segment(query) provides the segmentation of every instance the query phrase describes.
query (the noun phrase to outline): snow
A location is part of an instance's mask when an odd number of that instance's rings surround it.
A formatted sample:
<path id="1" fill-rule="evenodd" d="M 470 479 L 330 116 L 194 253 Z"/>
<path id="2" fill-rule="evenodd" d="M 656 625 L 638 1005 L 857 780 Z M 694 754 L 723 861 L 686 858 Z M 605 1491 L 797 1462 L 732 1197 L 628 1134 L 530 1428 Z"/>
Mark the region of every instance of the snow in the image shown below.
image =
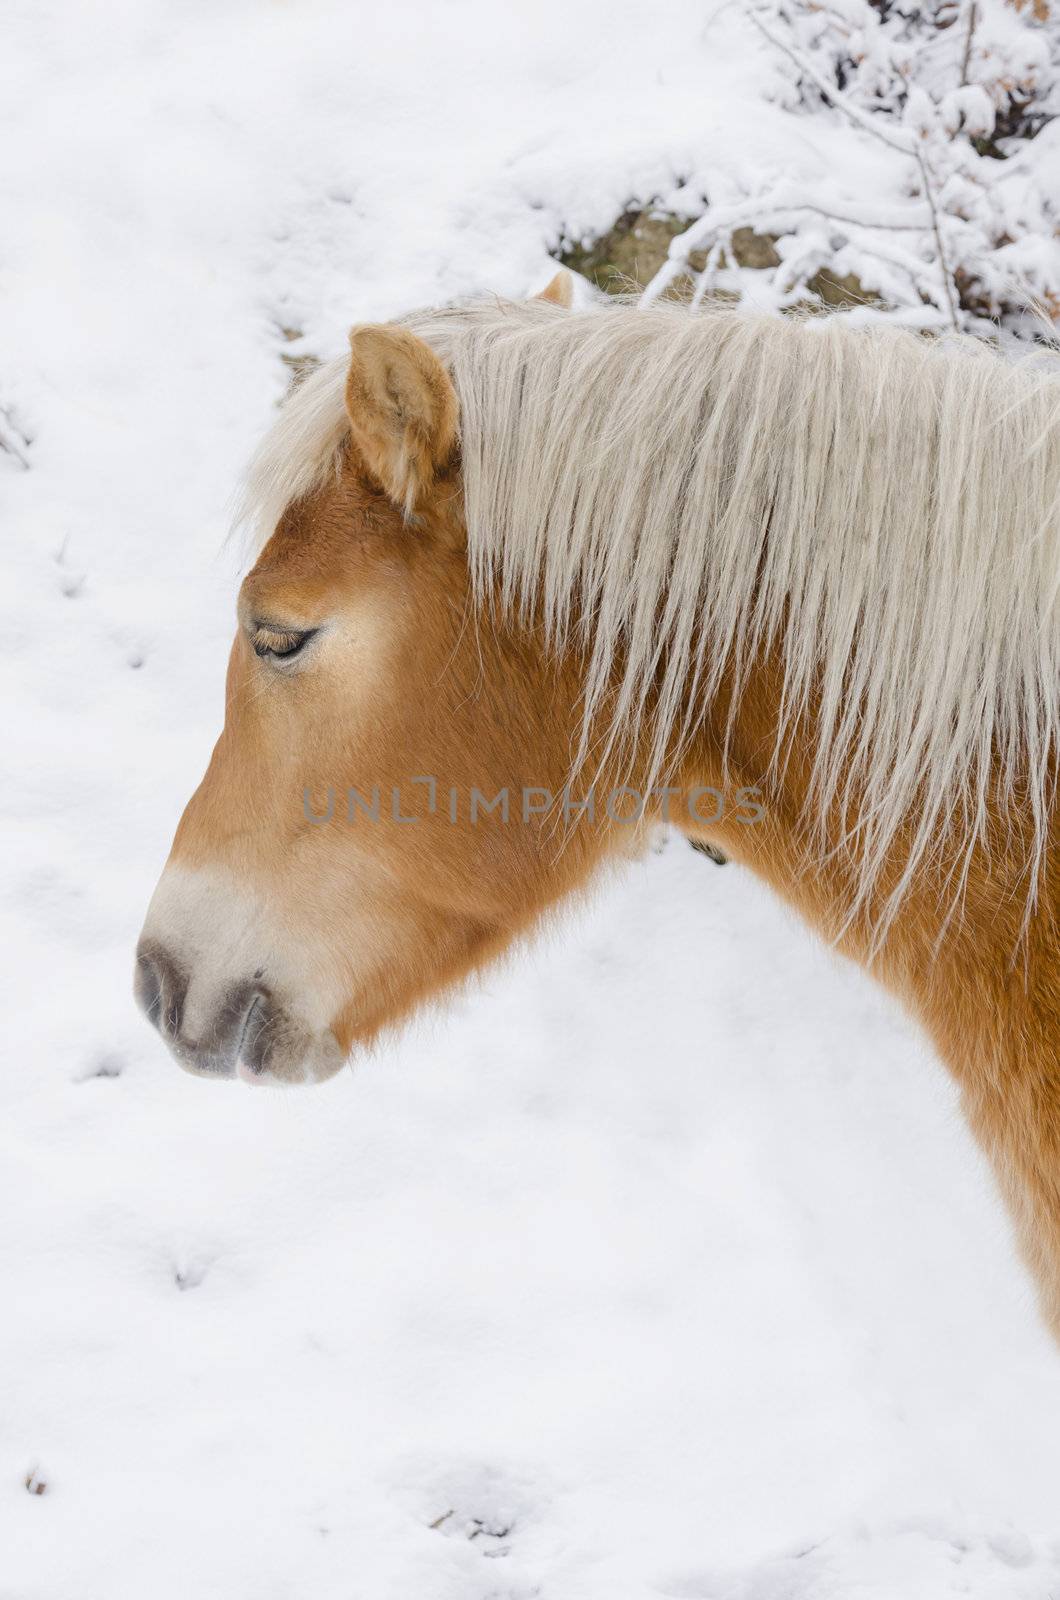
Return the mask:
<path id="1" fill-rule="evenodd" d="M 131 1004 L 131 953 L 148 896 L 218 727 L 237 576 L 224 505 L 286 382 L 280 352 L 340 350 L 346 325 L 478 288 L 519 295 L 547 280 L 551 241 L 608 224 L 632 195 L 742 192 L 738 175 L 764 162 L 792 183 L 834 159 L 888 182 L 887 156 L 836 123 L 815 131 L 767 100 L 777 68 L 734 7 L 610 5 L 422 5 L 46 3 L 10 7 L 0 74 L 0 406 L 30 465 L 0 450 L 5 565 L 0 632 L 8 696 L 3 917 L 6 1044 L 0 1078 L 0 1596 L 21 1600 L 678 1600 L 1043 1600 L 1060 1590 L 1056 1497 L 1060 1362 L 1041 1328 L 992 1186 L 938 1063 L 887 998 L 826 951 L 737 867 L 715 868 L 675 840 L 605 886 L 537 945 L 323 1089 L 287 1095 L 205 1083 L 179 1073 Z"/>

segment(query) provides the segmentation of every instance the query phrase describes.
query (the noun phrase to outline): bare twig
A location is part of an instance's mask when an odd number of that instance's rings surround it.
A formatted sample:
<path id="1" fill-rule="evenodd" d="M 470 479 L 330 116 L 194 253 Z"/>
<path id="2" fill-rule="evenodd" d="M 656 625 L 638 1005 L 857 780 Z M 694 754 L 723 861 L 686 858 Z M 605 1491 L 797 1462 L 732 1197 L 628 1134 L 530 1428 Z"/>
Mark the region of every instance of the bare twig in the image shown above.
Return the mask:
<path id="1" fill-rule="evenodd" d="M 967 27 L 960 74 L 960 86 L 965 87 L 968 83 L 968 75 L 974 34 L 978 19 L 978 7 L 977 0 L 969 0 Z"/>
<path id="2" fill-rule="evenodd" d="M 932 227 L 938 261 L 943 283 L 950 322 L 955 331 L 961 330 L 954 290 L 953 275 L 949 268 L 942 240 L 938 211 L 928 170 L 922 149 L 918 145 L 915 151 L 916 160 L 920 171 L 925 194 L 931 211 Z"/>

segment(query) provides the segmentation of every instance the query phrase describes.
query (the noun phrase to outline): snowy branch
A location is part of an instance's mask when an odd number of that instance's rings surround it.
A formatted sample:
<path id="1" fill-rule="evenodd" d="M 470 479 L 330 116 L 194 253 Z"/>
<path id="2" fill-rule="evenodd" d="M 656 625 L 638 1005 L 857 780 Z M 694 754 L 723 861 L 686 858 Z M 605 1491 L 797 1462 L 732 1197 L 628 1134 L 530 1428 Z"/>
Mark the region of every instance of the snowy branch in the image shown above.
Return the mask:
<path id="1" fill-rule="evenodd" d="M 646 299 L 658 298 L 680 277 L 694 277 L 696 302 L 710 292 L 753 293 L 758 303 L 779 310 L 820 298 L 855 306 L 859 316 L 897 314 L 917 327 L 940 318 L 950 327 L 990 333 L 1000 324 L 1018 334 L 1040 337 L 1040 324 L 1027 314 L 1035 303 L 1054 321 L 1060 318 L 1060 201 L 1050 169 L 1057 145 L 1035 137 L 1060 110 L 1060 33 L 1050 15 L 1050 0 L 961 0 L 928 0 L 914 8 L 879 5 L 873 0 L 753 0 L 744 14 L 787 66 L 776 99 L 791 116 L 835 115 L 886 150 L 894 165 L 876 203 L 856 183 L 857 166 L 807 178 L 767 169 L 756 186 L 737 179 L 741 194 L 713 203 L 670 245 L 669 257 L 646 288 Z M 770 264 L 741 265 L 739 230 L 750 230 Z"/>

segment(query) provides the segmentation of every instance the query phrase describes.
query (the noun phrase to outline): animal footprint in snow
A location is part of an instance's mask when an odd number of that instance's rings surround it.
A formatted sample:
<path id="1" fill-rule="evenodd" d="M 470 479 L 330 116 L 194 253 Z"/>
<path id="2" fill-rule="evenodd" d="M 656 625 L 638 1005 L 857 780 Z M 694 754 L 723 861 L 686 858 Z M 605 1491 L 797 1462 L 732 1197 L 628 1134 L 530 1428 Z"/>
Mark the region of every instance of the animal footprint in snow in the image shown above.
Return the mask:
<path id="1" fill-rule="evenodd" d="M 86 1082 L 96 1079 L 118 1079 L 126 1068 L 124 1058 L 117 1052 L 107 1051 L 100 1053 L 93 1057 L 84 1069 L 77 1074 L 74 1081 L 79 1082 Z"/>
<path id="2" fill-rule="evenodd" d="M 0 404 L 0 452 L 10 461 L 16 464 L 24 470 L 28 470 L 30 466 L 29 450 L 33 440 L 25 424 L 20 421 L 13 407 L 7 404 Z"/>
<path id="3" fill-rule="evenodd" d="M 431 1529 L 444 1532 L 452 1536 L 464 1536 L 471 1542 L 482 1540 L 480 1547 L 482 1554 L 492 1557 L 507 1556 L 511 1546 L 506 1542 L 514 1529 L 514 1522 L 496 1518 L 486 1519 L 481 1517 L 459 1518 L 452 1507 L 430 1523 Z"/>
<path id="4" fill-rule="evenodd" d="M 87 578 L 87 571 L 71 566 L 68 559 L 69 536 L 66 536 L 54 557 L 55 564 L 59 570 L 58 575 L 59 588 L 62 595 L 69 599 L 79 598 L 83 592 Z"/>
<path id="5" fill-rule="evenodd" d="M 510 1469 L 474 1461 L 443 1462 L 419 1456 L 405 1457 L 395 1464 L 393 1472 L 395 1492 L 418 1522 L 446 1539 L 464 1541 L 485 1557 L 496 1558 L 511 1555 L 516 1532 L 530 1527 L 540 1519 L 542 1508 L 551 1498 L 550 1488 L 541 1482 L 537 1473 L 520 1465 Z"/>
<path id="6" fill-rule="evenodd" d="M 212 1264 L 209 1259 L 201 1258 L 188 1259 L 176 1264 L 173 1269 L 173 1281 L 178 1291 L 185 1292 L 198 1287 L 203 1283 Z"/>

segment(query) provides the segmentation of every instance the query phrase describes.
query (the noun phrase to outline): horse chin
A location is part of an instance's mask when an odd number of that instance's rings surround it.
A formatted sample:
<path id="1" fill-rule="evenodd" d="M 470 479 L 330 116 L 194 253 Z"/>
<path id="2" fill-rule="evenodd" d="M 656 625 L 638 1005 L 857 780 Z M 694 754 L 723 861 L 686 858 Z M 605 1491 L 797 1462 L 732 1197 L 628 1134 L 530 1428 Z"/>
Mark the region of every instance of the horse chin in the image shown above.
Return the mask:
<path id="1" fill-rule="evenodd" d="M 329 1030 L 323 1034 L 314 1037 L 300 1050 L 272 1050 L 264 1060 L 255 1060 L 253 1052 L 242 1049 L 235 1064 L 235 1076 L 247 1085 L 280 1088 L 303 1087 L 319 1084 L 335 1076 L 345 1063 L 347 1056 Z"/>

